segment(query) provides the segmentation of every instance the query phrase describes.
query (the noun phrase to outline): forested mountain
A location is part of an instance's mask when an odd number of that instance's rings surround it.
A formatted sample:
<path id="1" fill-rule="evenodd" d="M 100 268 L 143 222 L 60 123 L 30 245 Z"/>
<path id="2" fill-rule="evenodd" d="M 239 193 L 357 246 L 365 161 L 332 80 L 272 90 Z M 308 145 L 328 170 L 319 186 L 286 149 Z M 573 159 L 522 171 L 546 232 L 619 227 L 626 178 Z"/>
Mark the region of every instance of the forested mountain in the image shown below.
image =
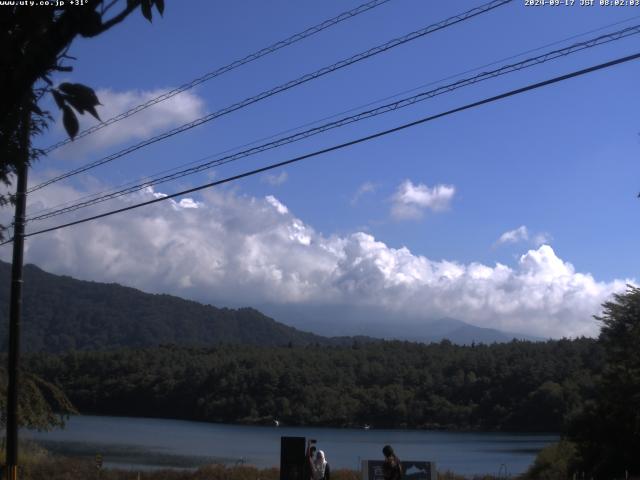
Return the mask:
<path id="1" fill-rule="evenodd" d="M 24 367 L 61 388 L 82 413 L 164 417 L 235 423 L 271 423 L 275 417 L 285 424 L 388 427 L 560 431 L 564 422 L 594 397 L 594 385 L 603 370 L 602 348 L 595 340 L 583 339 L 540 342 L 514 341 L 502 344 L 457 346 L 446 340 L 429 344 L 347 337 L 329 339 L 286 326 L 253 309 L 221 309 L 167 295 L 154 295 L 118 285 L 82 281 L 46 273 L 33 265 L 26 265 L 22 347 L 31 354 L 24 358 Z M 9 265 L 0 262 L 0 301 L 4 310 L 0 325 L 6 338 Z"/>
<path id="2" fill-rule="evenodd" d="M 211 306 L 169 295 L 151 294 L 120 285 L 78 280 L 70 277 L 50 274 L 33 265 L 25 265 L 25 285 L 23 297 L 22 348 L 26 351 L 42 351 L 55 352 L 125 347 L 146 347 L 173 343 L 186 346 L 208 346 L 220 343 L 235 343 L 277 346 L 291 344 L 350 345 L 355 340 L 366 342 L 376 340 L 362 335 L 353 336 L 354 329 L 345 329 L 345 325 L 353 323 L 354 328 L 374 337 L 408 340 L 429 343 L 447 339 L 459 344 L 505 342 L 515 338 L 533 340 L 516 334 L 508 334 L 492 329 L 476 327 L 454 319 L 444 319 L 423 323 L 422 334 L 415 334 L 415 328 L 401 328 L 402 320 L 378 309 L 348 307 L 304 308 L 300 306 L 280 307 L 272 311 L 277 319 L 285 318 L 287 324 L 281 323 L 253 308 L 228 309 Z M 0 351 L 6 350 L 6 339 L 11 265 L 0 261 Z M 321 336 L 308 330 L 322 332 Z"/>
<path id="3" fill-rule="evenodd" d="M 221 343 L 235 343 L 274 346 L 292 343 L 296 345 L 321 344 L 353 344 L 354 338 L 328 338 L 301 331 L 278 322 L 251 308 L 231 309 L 214 307 L 168 295 L 150 294 L 116 284 L 107 284 L 80 280 L 48 273 L 33 265 L 26 265 L 24 271 L 25 285 L 23 297 L 22 348 L 28 352 L 41 351 L 56 352 L 125 347 L 145 347 L 169 344 L 192 346 L 209 346 Z M 0 350 L 6 350 L 7 324 L 11 266 L 0 261 Z M 368 341 L 362 336 L 358 341 Z"/>
<path id="4" fill-rule="evenodd" d="M 25 357 L 24 364 L 29 370 L 62 387 L 76 407 L 83 413 L 176 418 L 216 422 L 272 424 L 276 417 L 283 425 L 355 426 L 466 429 L 538 431 L 560 431 L 564 421 L 580 409 L 594 395 L 594 384 L 603 368 L 602 348 L 594 339 L 578 339 L 541 342 L 514 342 L 489 345 L 457 346 L 447 341 L 429 345 L 405 342 L 356 343 L 351 346 L 271 347 L 228 345 L 205 349 L 169 347 L 146 349 L 124 349 L 108 352 L 77 352 L 61 355 L 37 354 Z"/>

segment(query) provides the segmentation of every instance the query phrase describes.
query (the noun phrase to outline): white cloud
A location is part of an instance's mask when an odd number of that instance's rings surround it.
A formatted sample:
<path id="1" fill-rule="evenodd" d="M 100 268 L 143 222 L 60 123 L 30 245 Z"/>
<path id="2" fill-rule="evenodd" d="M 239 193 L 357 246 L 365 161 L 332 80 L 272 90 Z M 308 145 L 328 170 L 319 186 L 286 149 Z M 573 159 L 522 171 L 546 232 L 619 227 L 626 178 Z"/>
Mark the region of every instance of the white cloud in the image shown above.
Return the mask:
<path id="1" fill-rule="evenodd" d="M 272 195 L 265 196 L 265 200 L 276 209 L 276 211 L 282 215 L 288 214 L 288 210 L 286 206 L 284 205 Z"/>
<path id="2" fill-rule="evenodd" d="M 497 242 L 499 244 L 510 243 L 514 243 L 530 239 L 529 238 L 529 234 L 526 226 L 522 225 L 516 229 L 512 230 L 506 232 L 501 235 Z"/>
<path id="3" fill-rule="evenodd" d="M 286 171 L 283 171 L 279 174 L 267 174 L 262 177 L 262 181 L 272 186 L 280 186 L 288 180 L 288 175 Z"/>
<path id="4" fill-rule="evenodd" d="M 205 105 L 203 100 L 193 92 L 186 91 L 146 109 L 130 117 L 108 126 L 86 137 L 80 138 L 55 151 L 54 155 L 64 158 L 82 158 L 88 153 L 136 140 L 145 139 L 156 134 L 191 121 L 205 115 Z M 104 89 L 95 91 L 102 105 L 97 107 L 98 113 L 103 120 L 111 118 L 134 107 L 169 91 L 169 89 L 161 89 L 150 91 L 128 91 L 118 92 L 108 89 Z M 79 116 L 81 131 L 100 122 L 89 115 Z M 61 135 L 66 135 L 63 131 L 60 118 L 55 126 Z"/>
<path id="5" fill-rule="evenodd" d="M 192 209 L 199 208 L 202 204 L 199 202 L 197 202 L 190 198 L 184 198 L 177 202 L 178 206 L 182 208 Z"/>
<path id="6" fill-rule="evenodd" d="M 592 317 L 612 292 L 621 291 L 628 280 L 598 281 L 591 274 L 578 272 L 548 245 L 527 251 L 513 266 L 433 260 L 404 248 L 393 248 L 363 231 L 344 236 L 321 234 L 297 217 L 275 197 L 256 198 L 222 190 L 204 192 L 202 197 L 163 202 L 96 221 L 28 238 L 26 244 L 26 260 L 50 271 L 98 281 L 117 282 L 154 292 L 166 292 L 202 301 L 256 305 L 262 303 L 366 306 L 397 311 L 416 324 L 427 319 L 453 317 L 476 325 L 548 337 L 596 335 L 599 327 Z M 55 204 L 81 194 L 58 183 L 29 197 L 29 211 Z M 109 208 L 162 195 L 149 189 L 128 200 L 118 199 Z M 68 221 L 96 213 L 101 210 L 83 210 L 64 218 Z M 0 221 L 8 222 L 9 208 L 0 211 Z M 52 225 L 45 223 L 29 225 L 28 231 Z M 0 250 L 1 257 L 9 260 L 10 248 Z"/>
<path id="7" fill-rule="evenodd" d="M 352 205 L 356 205 L 362 196 L 366 194 L 376 192 L 377 186 L 373 183 L 368 181 L 360 185 L 354 194 L 350 202 Z"/>
<path id="8" fill-rule="evenodd" d="M 539 246 L 544 244 L 548 244 L 550 243 L 552 239 L 551 235 L 545 232 L 542 232 L 537 234 L 533 236 L 532 241 L 535 246 Z"/>
<path id="9" fill-rule="evenodd" d="M 550 234 L 543 232 L 532 235 L 524 224 L 519 227 L 503 233 L 496 242 L 495 245 L 499 245 L 513 243 L 528 242 L 537 247 L 545 244 L 549 244 L 552 238 Z"/>
<path id="10" fill-rule="evenodd" d="M 451 185 L 446 185 L 438 184 L 431 188 L 424 184 L 420 184 L 414 185 L 409 179 L 401 183 L 391 199 L 392 203 L 391 213 L 393 217 L 399 220 L 407 220 L 418 219 L 422 217 L 425 210 L 429 209 L 433 211 L 442 211 L 448 208 L 455 193 L 455 187 Z"/>

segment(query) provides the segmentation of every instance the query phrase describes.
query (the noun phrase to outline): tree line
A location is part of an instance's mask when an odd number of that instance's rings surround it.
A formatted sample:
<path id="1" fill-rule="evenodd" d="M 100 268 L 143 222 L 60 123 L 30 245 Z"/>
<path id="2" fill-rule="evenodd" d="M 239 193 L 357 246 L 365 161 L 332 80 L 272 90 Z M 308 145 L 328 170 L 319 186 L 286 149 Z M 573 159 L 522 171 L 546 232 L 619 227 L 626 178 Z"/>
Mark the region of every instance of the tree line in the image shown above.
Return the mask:
<path id="1" fill-rule="evenodd" d="M 76 351 L 64 354 L 31 354 L 25 360 L 26 368 L 62 389 L 80 412 L 111 415 L 147 416 L 230 423 L 269 424 L 275 419 L 286 425 L 316 425 L 346 427 L 369 425 L 376 427 L 466 429 L 560 432 L 568 417 L 583 408 L 585 402 L 594 397 L 595 380 L 601 373 L 604 365 L 601 347 L 594 339 L 581 339 L 538 342 L 514 341 L 505 344 L 458 346 L 446 341 L 427 345 L 407 342 L 389 341 L 342 346 L 268 347 L 245 345 L 222 345 L 211 348 L 193 348 L 170 345 L 144 349 L 121 349 L 106 351 Z"/>

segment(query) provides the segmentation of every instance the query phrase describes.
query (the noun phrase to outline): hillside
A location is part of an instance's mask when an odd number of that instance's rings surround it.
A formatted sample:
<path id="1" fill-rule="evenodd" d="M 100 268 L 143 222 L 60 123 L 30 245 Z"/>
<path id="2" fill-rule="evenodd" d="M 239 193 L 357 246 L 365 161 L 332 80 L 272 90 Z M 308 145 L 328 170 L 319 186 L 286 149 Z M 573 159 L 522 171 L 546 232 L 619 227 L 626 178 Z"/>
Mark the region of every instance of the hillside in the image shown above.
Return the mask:
<path id="1" fill-rule="evenodd" d="M 151 294 L 116 284 L 108 284 L 78 280 L 70 277 L 50 274 L 33 265 L 26 265 L 24 272 L 25 284 L 23 302 L 22 335 L 22 350 L 29 352 L 43 351 L 56 352 L 125 347 L 148 347 L 166 344 L 190 346 L 209 346 L 222 343 L 248 344 L 269 346 L 318 344 L 322 345 L 351 344 L 355 338 L 328 338 L 295 329 L 278 322 L 251 308 L 229 309 L 206 305 L 169 295 Z M 1 350 L 6 350 L 7 321 L 9 300 L 10 264 L 0 261 L 0 332 Z"/>
<path id="2" fill-rule="evenodd" d="M 582 408 L 583 402 L 593 398 L 593 379 L 600 375 L 604 363 L 601 347 L 594 339 L 583 339 L 541 342 L 513 342 L 489 345 L 457 346 L 447 342 L 426 345 L 417 343 L 390 341 L 349 346 L 273 347 L 227 345 L 211 348 L 189 348 L 170 346 L 142 349 L 123 349 L 106 352 L 76 352 L 65 354 L 34 354 L 24 356 L 25 368 L 62 387 L 80 412 L 104 415 L 145 416 L 226 423 L 271 424 L 276 417 L 285 425 L 356 427 L 367 424 L 377 428 L 412 428 L 559 432 L 564 421 Z"/>

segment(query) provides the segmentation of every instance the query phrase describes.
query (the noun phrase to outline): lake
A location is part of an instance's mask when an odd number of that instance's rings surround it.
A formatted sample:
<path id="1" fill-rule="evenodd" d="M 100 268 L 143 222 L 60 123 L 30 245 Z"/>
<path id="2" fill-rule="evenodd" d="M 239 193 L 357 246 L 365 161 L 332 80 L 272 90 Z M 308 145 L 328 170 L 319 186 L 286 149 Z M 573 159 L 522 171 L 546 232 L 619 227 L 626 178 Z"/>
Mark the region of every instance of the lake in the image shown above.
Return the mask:
<path id="1" fill-rule="evenodd" d="M 407 430 L 343 429 L 326 428 L 245 426 L 161 419 L 98 416 L 71 416 L 65 429 L 51 432 L 22 431 L 21 435 L 33 439 L 55 453 L 94 457 L 97 453 L 103 456 L 105 466 L 140 470 L 167 467 L 188 468 L 210 463 L 238 464 L 243 463 L 260 467 L 279 466 L 280 436 L 301 436 L 317 439 L 319 448 L 325 451 L 332 468 L 360 469 L 360 461 L 364 459 L 381 459 L 384 444 L 391 444 L 402 460 L 426 460 L 435 462 L 439 470 L 450 470 L 467 475 L 504 472 L 514 475 L 524 472 L 534 459 L 538 451 L 548 444 L 557 441 L 559 436 L 551 434 L 546 435 L 499 433 L 475 433 Z"/>

